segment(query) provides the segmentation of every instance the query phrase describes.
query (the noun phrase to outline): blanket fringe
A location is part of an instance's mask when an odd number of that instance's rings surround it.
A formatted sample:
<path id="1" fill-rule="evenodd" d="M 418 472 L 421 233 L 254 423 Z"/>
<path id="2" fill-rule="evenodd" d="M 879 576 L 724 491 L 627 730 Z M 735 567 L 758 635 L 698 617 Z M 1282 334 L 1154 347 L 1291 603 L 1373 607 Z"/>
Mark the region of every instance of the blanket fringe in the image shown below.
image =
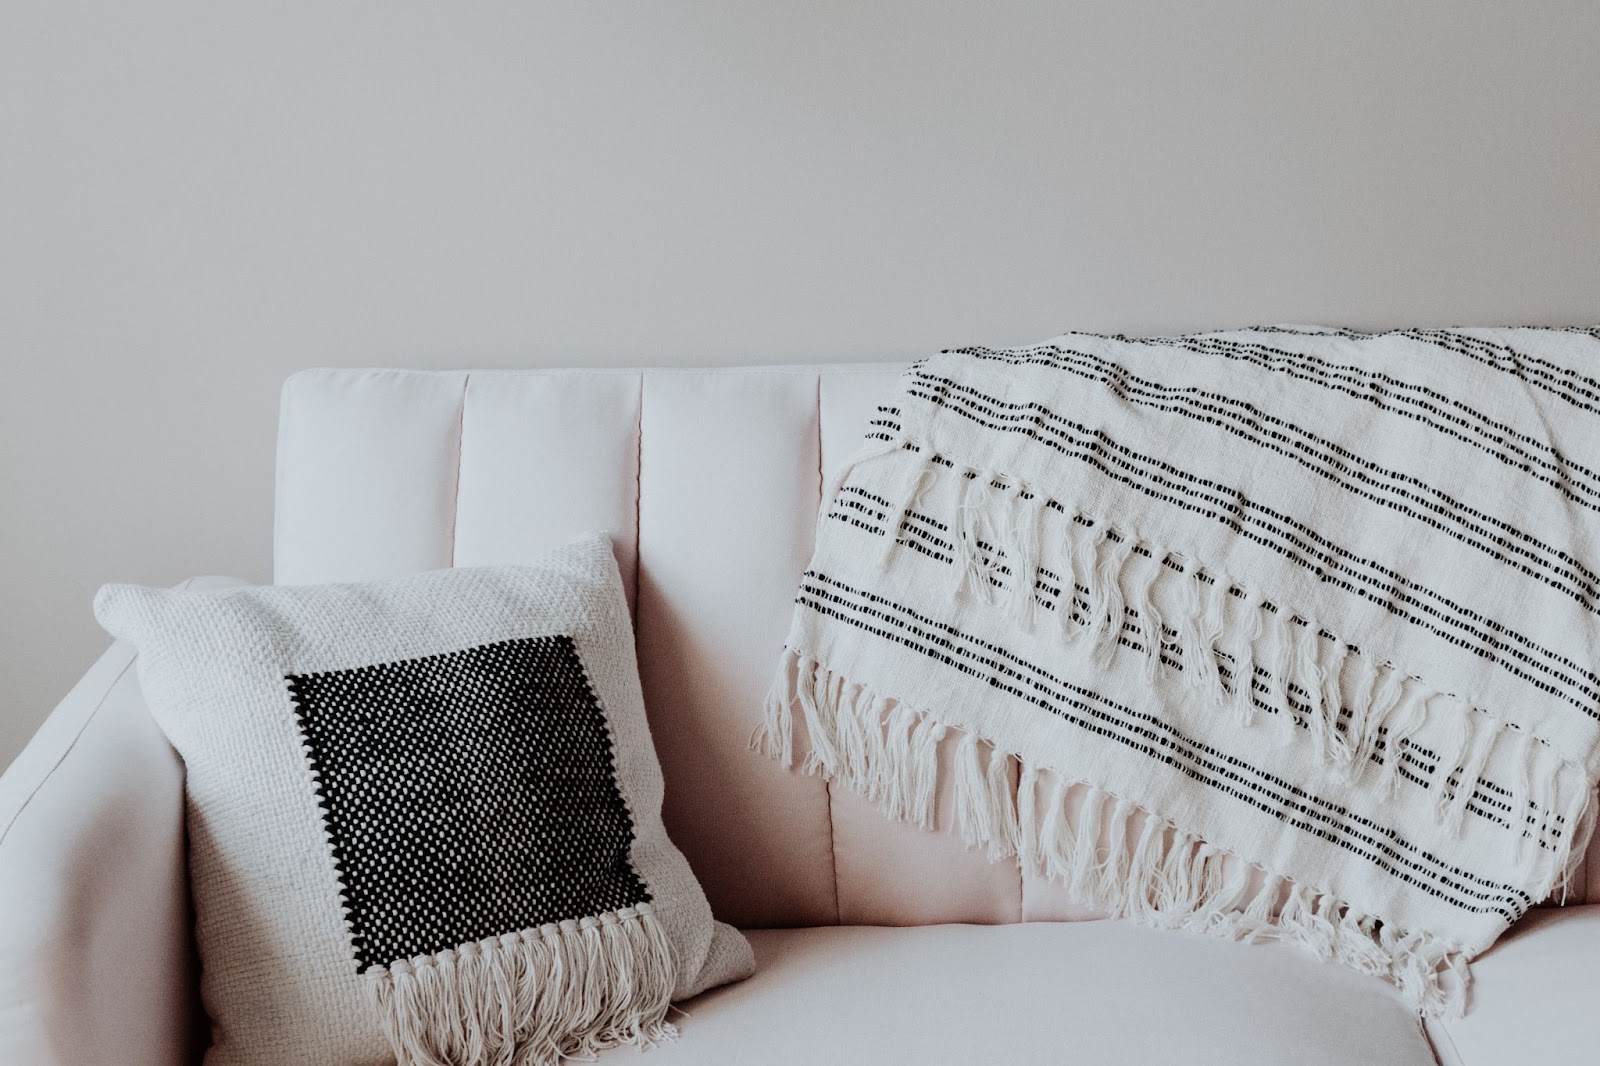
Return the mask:
<path id="1" fill-rule="evenodd" d="M 897 491 L 877 530 L 885 539 L 882 564 L 914 537 L 912 517 L 926 506 L 950 536 L 936 548 L 952 567 L 951 592 L 1013 613 L 1030 630 L 1050 626 L 1068 646 L 1081 649 L 1102 666 L 1121 654 L 1142 654 L 1145 678 L 1153 685 L 1161 668 L 1182 670 L 1184 686 L 1249 727 L 1266 711 L 1287 742 L 1309 742 L 1324 761 L 1345 771 L 1352 781 L 1369 774 L 1384 790 L 1394 789 L 1407 748 L 1418 731 L 1443 732 L 1448 742 L 1427 773 L 1436 821 L 1458 833 L 1465 810 L 1480 793 L 1482 772 L 1502 744 L 1523 743 L 1528 734 L 1508 720 L 1436 688 L 1326 631 L 1317 620 L 1172 550 L 1053 499 L 1011 476 L 961 467 L 909 441 L 882 443 L 855 464 L 892 460 L 903 464 Z M 1527 813 L 1547 845 L 1562 832 L 1541 797 L 1530 792 L 1512 819 Z M 1566 761 L 1535 736 L 1545 759 Z"/>
<path id="2" fill-rule="evenodd" d="M 941 739 L 958 732 L 946 774 L 956 829 L 969 847 L 985 850 L 992 860 L 1017 855 L 1025 869 L 1059 882 L 1078 900 L 1120 918 L 1163 929 L 1181 929 L 1241 941 L 1281 940 L 1296 943 L 1316 955 L 1391 981 L 1416 1010 L 1431 1017 L 1458 1017 L 1464 1009 L 1468 980 L 1467 958 L 1461 947 L 1427 933 L 1401 931 L 1331 895 L 1262 870 L 1114 794 L 1028 764 L 968 732 L 949 730 L 926 714 L 839 678 L 812 660 L 788 651 L 780 675 L 795 684 L 775 687 L 753 745 L 791 766 L 795 747 L 793 706 L 803 706 L 811 747 L 803 767 L 839 782 L 874 801 L 887 816 L 928 828 L 937 828 Z M 1573 844 L 1582 833 L 1581 820 L 1595 818 L 1592 802 L 1586 813 L 1574 809 L 1568 821 Z"/>
<path id="3" fill-rule="evenodd" d="M 598 1051 L 622 1044 L 649 1046 L 676 1038 L 677 1028 L 665 1020 L 675 981 L 671 944 L 648 902 L 599 916 L 551 924 L 364 971 L 367 993 L 400 1066 L 554 1066 L 565 1058 L 592 1058 Z"/>

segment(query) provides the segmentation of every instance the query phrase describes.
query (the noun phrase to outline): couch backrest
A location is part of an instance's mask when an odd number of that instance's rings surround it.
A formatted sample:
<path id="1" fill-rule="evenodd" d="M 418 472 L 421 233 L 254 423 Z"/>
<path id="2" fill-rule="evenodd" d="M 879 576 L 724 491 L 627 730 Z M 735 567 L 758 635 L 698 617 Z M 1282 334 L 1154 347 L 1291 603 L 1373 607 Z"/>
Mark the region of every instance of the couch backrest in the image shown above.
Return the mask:
<path id="1" fill-rule="evenodd" d="M 965 850 L 957 838 L 888 822 L 857 796 L 789 771 L 747 749 L 785 634 L 795 584 L 809 556 L 823 479 L 852 453 L 900 366 L 842 366 L 774 369 L 496 372 L 308 371 L 285 385 L 279 443 L 275 573 L 280 583 L 368 579 L 448 566 L 524 561 L 596 527 L 611 530 L 635 611 L 640 665 L 652 730 L 666 776 L 666 826 L 697 871 L 720 918 L 740 925 L 907 924 L 1083 917 L 1053 887 Z M 1600 861 L 1590 861 L 1587 875 L 1600 881 Z"/>

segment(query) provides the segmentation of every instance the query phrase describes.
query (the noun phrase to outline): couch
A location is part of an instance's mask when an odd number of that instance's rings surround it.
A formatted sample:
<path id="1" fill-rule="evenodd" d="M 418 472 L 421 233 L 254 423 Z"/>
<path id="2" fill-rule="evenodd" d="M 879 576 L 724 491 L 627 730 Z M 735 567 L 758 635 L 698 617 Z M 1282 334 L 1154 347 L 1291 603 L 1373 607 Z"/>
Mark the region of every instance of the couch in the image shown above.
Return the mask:
<path id="1" fill-rule="evenodd" d="M 667 781 L 665 820 L 722 918 L 750 931 L 760 969 L 753 979 L 682 1004 L 682 1041 L 650 1052 L 651 1065 L 781 1063 L 1459 1063 L 1469 1065 L 1600 1062 L 1600 858 L 1592 853 L 1566 906 L 1539 909 L 1477 963 L 1471 1010 L 1461 1022 L 1420 1024 L 1386 985 L 1279 946 L 1249 946 L 1099 920 L 1050 884 L 966 850 L 955 836 L 887 822 L 864 800 L 753 754 L 747 747 L 786 627 L 794 584 L 808 557 L 823 478 L 852 451 L 898 366 L 711 370 L 486 372 L 308 371 L 289 379 L 283 394 L 278 454 L 274 578 L 283 583 L 368 579 L 438 567 L 520 561 L 595 527 L 611 531 L 628 584 L 650 721 Z M 130 648 L 114 644 L 75 687 L 0 781 L 0 1062 L 12 1066 L 171 1066 L 196 1058 L 206 1027 L 197 995 L 184 862 L 183 768 L 143 708 Z M 626 1047 L 602 1060 L 635 1061 Z"/>

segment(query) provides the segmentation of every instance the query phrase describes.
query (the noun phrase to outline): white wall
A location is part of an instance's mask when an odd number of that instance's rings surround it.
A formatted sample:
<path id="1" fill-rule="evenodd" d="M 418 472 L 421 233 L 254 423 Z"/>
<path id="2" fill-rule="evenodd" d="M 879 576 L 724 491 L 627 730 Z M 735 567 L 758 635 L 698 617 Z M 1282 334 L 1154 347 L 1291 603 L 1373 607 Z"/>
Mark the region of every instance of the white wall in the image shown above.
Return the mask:
<path id="1" fill-rule="evenodd" d="M 1251 2 L 821 3 L 425 3 L 0 0 L 0 446 L 3 450 L 0 766 L 103 645 L 87 605 L 105 579 L 169 582 L 198 571 L 268 579 L 275 390 L 292 369 L 319 364 L 429 367 L 853 360 L 909 357 L 955 341 L 1027 342 L 1070 328 L 1156 332 L 1291 320 L 1353 325 L 1600 322 L 1600 9 L 1593 1 Z"/>

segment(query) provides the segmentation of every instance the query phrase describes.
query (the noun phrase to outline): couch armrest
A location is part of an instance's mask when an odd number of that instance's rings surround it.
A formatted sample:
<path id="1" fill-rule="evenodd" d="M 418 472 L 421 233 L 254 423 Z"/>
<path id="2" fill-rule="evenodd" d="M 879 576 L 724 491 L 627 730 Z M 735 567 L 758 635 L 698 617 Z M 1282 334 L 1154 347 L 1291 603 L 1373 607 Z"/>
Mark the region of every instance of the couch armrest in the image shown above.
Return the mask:
<path id="1" fill-rule="evenodd" d="M 182 764 L 148 714 L 137 681 L 132 647 L 120 642 L 112 646 L 64 699 L 0 780 L 0 1062 L 31 1066 L 177 1066 L 192 1059 L 197 1007 L 184 847 Z M 194 587 L 235 585 L 227 579 L 196 579 Z"/>

